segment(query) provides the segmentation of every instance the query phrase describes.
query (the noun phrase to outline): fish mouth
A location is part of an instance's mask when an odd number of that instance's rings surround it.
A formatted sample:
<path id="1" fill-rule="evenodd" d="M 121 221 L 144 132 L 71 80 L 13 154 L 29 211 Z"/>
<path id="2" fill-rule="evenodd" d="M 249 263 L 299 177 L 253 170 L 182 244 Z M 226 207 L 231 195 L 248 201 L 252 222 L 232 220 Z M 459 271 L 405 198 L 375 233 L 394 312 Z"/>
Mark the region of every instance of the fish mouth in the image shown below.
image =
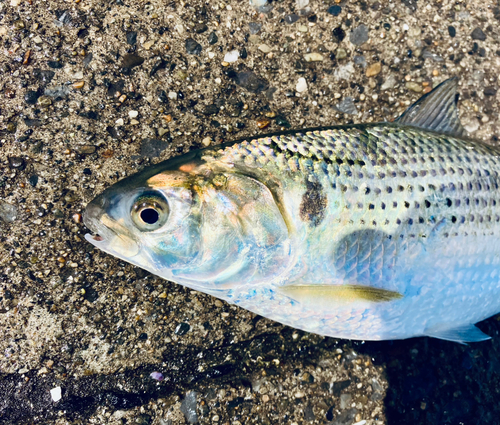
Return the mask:
<path id="1" fill-rule="evenodd" d="M 85 239 L 98 248 L 113 255 L 128 261 L 139 253 L 140 250 L 139 245 L 125 225 L 123 219 L 114 220 L 106 211 L 107 202 L 102 197 L 98 197 L 91 202 L 87 207 L 83 216 L 83 221 L 85 225 L 93 234 L 85 234 Z"/>

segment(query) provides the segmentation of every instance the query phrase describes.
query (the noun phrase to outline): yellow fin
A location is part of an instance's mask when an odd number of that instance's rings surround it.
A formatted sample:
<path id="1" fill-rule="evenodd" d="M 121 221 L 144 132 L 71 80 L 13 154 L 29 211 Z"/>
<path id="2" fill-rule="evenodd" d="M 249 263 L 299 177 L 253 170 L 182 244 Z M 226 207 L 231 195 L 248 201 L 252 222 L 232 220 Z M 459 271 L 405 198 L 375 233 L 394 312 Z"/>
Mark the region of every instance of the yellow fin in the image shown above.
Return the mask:
<path id="1" fill-rule="evenodd" d="M 379 302 L 385 302 L 400 299 L 404 296 L 397 292 L 384 289 L 367 286 L 349 284 L 343 285 L 307 284 L 298 284 L 280 287 L 279 292 L 301 303 L 333 301 L 350 302 L 360 301 Z"/>

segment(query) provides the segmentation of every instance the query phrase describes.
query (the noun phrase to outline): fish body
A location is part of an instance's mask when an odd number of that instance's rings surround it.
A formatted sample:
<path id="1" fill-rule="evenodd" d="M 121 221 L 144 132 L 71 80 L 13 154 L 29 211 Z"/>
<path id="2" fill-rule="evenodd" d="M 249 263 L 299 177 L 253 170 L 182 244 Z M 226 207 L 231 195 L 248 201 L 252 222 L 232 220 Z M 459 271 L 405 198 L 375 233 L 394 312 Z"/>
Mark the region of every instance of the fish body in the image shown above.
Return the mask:
<path id="1" fill-rule="evenodd" d="M 298 131 L 247 139 L 185 154 L 149 168 L 112 186 L 90 203 L 84 216 L 85 224 L 100 237 L 86 236 L 95 246 L 166 279 L 212 295 L 279 322 L 311 332 L 334 337 L 369 340 L 399 339 L 425 335 L 462 342 L 489 339 L 473 324 L 500 311 L 500 212 L 498 183 L 500 168 L 499 149 L 464 138 L 456 110 L 456 80 L 448 80 L 411 107 L 396 123 L 367 124 Z"/>

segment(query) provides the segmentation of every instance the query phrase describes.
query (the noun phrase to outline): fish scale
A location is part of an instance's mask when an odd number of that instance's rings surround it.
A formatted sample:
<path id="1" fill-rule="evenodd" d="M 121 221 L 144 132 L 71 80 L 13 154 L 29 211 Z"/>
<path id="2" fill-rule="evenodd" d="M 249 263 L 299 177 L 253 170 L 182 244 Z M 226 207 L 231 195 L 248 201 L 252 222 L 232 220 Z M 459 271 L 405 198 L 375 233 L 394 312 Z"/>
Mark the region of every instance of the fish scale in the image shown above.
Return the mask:
<path id="1" fill-rule="evenodd" d="M 456 79 L 447 80 L 415 103 L 394 123 L 361 124 L 282 133 L 223 144 L 164 162 L 114 185 L 89 204 L 83 220 L 101 238 L 86 237 L 99 248 L 165 278 L 218 297 L 281 323 L 329 336 L 372 340 L 405 338 L 425 335 L 461 342 L 489 339 L 473 324 L 500 311 L 500 219 L 498 187 L 500 149 L 464 138 L 456 107 Z M 140 208 L 155 209 L 158 223 L 141 222 Z M 150 205 L 136 203 L 141 192 L 158 200 Z"/>

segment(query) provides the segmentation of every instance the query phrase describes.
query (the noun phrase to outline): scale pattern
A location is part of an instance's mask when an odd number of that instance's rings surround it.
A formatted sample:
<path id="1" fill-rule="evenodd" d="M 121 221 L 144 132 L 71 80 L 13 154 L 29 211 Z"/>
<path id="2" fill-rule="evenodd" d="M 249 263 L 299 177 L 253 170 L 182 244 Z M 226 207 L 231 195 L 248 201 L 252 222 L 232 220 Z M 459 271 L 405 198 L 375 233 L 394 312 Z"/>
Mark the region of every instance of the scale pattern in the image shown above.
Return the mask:
<path id="1" fill-rule="evenodd" d="M 279 301 L 281 318 L 272 305 L 265 312 L 262 307 L 241 303 L 244 307 L 293 326 L 329 335 L 374 339 L 424 334 L 425 329 L 439 324 L 440 315 L 458 323 L 474 323 L 500 311 L 500 284 L 498 271 L 500 263 L 500 193 L 498 189 L 500 149 L 480 143 L 410 127 L 377 124 L 326 129 L 271 136 L 246 141 L 227 147 L 219 152 L 219 159 L 253 170 L 264 182 L 268 176 L 282 183 L 284 198 L 294 198 L 288 204 L 297 227 L 303 225 L 298 213 L 300 194 L 307 192 L 307 182 L 318 182 L 327 201 L 325 218 L 317 228 L 310 223 L 301 242 L 307 244 L 309 252 L 302 255 L 308 269 L 325 269 L 338 281 L 372 286 L 399 291 L 405 299 L 390 306 L 382 305 L 374 309 L 346 310 L 327 315 L 324 311 L 304 311 L 298 316 L 284 299 Z M 410 322 L 419 321 L 418 327 Z"/>

